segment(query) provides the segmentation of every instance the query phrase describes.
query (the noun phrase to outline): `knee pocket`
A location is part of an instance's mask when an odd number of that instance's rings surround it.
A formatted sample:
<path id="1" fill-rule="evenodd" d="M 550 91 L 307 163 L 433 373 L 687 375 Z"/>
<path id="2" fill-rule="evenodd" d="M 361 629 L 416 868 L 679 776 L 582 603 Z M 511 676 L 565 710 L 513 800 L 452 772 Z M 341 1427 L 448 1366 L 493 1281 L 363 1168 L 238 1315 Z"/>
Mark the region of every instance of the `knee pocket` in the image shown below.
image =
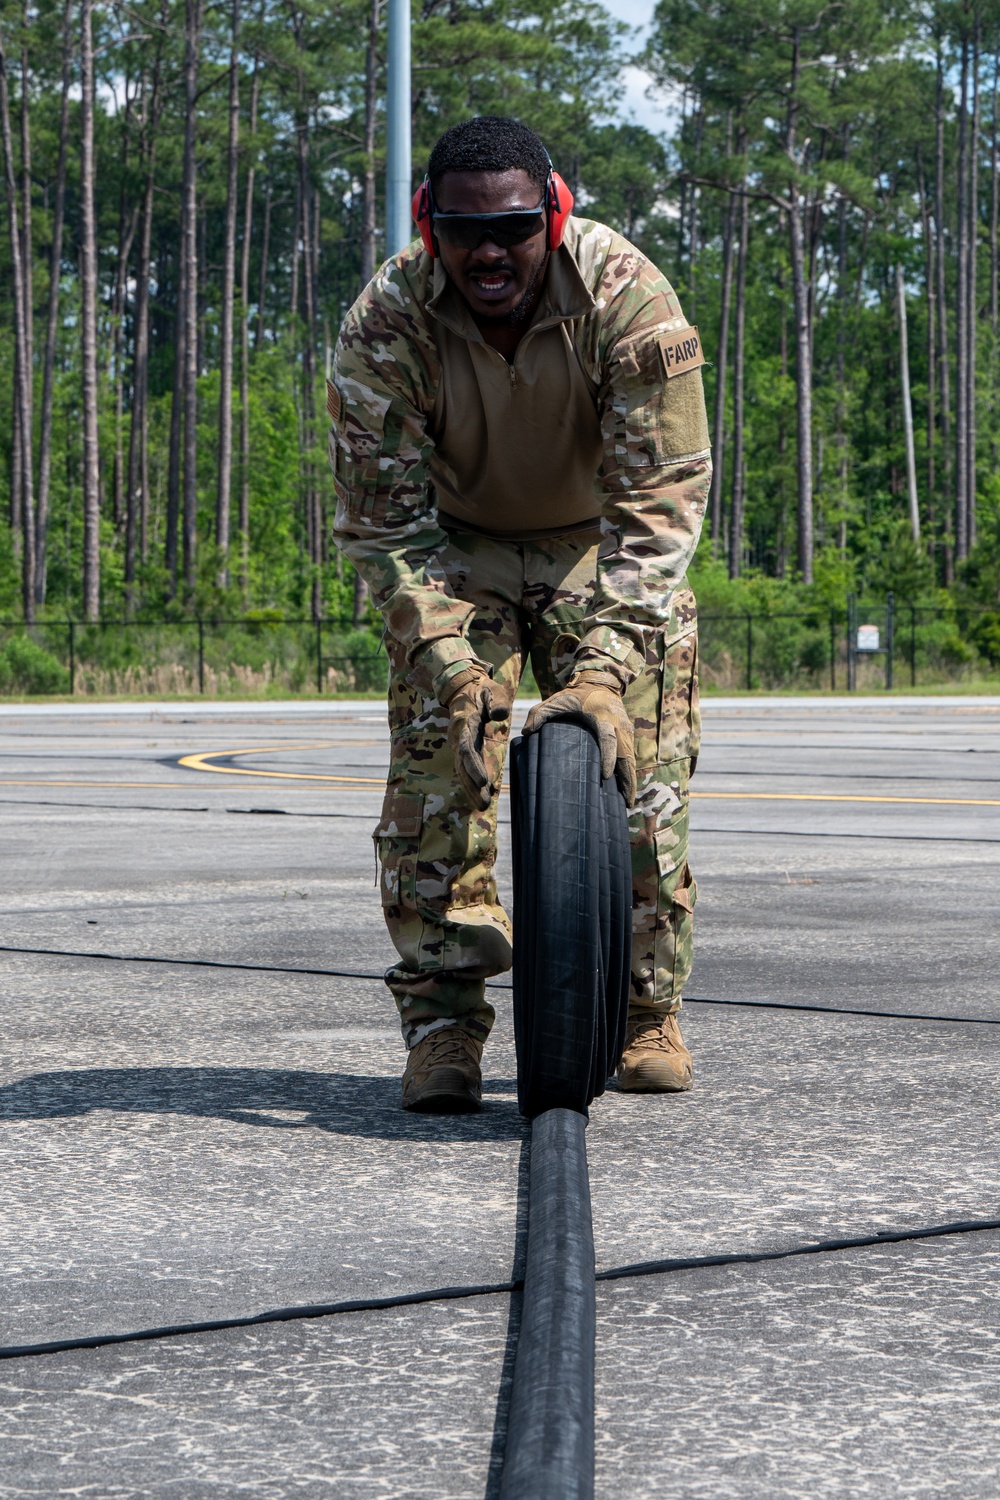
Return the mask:
<path id="1" fill-rule="evenodd" d="M 658 721 L 658 760 L 662 762 L 682 757 L 696 759 L 700 746 L 700 714 L 697 669 L 698 642 L 696 621 L 692 618 L 687 627 L 678 634 L 664 639 Z"/>
<path id="2" fill-rule="evenodd" d="M 492 826 L 484 817 L 465 816 L 442 796 L 408 792 L 393 784 L 387 788 L 381 818 L 373 834 L 379 863 L 381 899 L 387 915 L 415 913 L 432 922 L 441 922 L 448 914 L 495 901 L 495 838 Z"/>
<path id="3" fill-rule="evenodd" d="M 381 818 L 373 833 L 380 873 L 380 890 L 383 907 L 388 912 L 395 908 L 417 912 L 417 869 L 423 825 L 423 795 L 409 794 L 391 786 L 386 791 Z"/>
<path id="4" fill-rule="evenodd" d="M 692 608 L 691 617 L 684 623 L 682 610 L 673 612 L 668 626 L 648 641 L 645 666 L 626 691 L 625 706 L 634 724 L 637 763 L 640 771 L 675 760 L 695 758 L 700 745 L 700 716 L 697 679 L 697 627 Z"/>
<path id="5" fill-rule="evenodd" d="M 691 966 L 694 905 L 697 899 L 697 886 L 686 860 L 679 872 L 675 886 L 665 879 L 661 884 L 654 944 L 655 994 L 664 998 L 679 999 Z"/>

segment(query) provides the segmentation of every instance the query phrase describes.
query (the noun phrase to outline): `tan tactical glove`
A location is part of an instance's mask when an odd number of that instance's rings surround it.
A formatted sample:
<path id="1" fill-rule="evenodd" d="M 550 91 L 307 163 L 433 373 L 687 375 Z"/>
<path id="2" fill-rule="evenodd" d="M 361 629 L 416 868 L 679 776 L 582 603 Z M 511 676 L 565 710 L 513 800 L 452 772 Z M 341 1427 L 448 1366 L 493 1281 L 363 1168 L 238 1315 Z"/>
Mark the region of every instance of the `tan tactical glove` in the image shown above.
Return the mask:
<path id="1" fill-rule="evenodd" d="M 568 715 L 582 716 L 597 736 L 600 748 L 602 777 L 606 779 L 614 772 L 621 792 L 629 808 L 634 804 L 637 786 L 633 728 L 622 702 L 622 688 L 615 674 L 592 670 L 584 670 L 573 674 L 566 688 L 533 707 L 522 730 L 525 735 L 535 733 L 549 720 Z"/>
<path id="2" fill-rule="evenodd" d="M 499 788 L 499 780 L 493 782 L 485 760 L 497 732 L 495 726 L 509 718 L 511 691 L 493 680 L 482 666 L 475 665 L 458 674 L 450 681 L 444 703 L 449 708 L 451 719 L 448 731 L 448 741 L 454 754 L 457 774 L 473 808 L 486 811 Z"/>

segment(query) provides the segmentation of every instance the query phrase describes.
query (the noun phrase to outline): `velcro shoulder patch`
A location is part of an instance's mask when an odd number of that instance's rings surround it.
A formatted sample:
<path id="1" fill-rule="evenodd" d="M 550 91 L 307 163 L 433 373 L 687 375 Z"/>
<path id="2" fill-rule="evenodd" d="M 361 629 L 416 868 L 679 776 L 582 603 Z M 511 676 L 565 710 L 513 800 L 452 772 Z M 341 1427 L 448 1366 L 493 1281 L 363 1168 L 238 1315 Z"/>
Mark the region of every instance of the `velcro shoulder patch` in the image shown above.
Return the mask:
<path id="1" fill-rule="evenodd" d="M 339 391 L 331 380 L 327 378 L 326 385 L 326 402 L 328 414 L 334 423 L 338 422 L 341 412 L 341 399 Z"/>
<path id="2" fill-rule="evenodd" d="M 704 365 L 706 361 L 697 327 L 689 326 L 678 331 L 661 337 L 659 343 L 661 358 L 666 378 L 691 371 Z"/>

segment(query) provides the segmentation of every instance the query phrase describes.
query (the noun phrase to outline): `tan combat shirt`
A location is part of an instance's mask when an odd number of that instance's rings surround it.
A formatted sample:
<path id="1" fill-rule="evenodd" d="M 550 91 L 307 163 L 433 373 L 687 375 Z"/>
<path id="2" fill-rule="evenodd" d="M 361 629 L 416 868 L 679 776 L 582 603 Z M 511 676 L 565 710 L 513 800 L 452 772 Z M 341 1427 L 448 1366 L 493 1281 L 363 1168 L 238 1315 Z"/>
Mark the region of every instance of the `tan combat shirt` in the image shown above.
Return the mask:
<path id="1" fill-rule="evenodd" d="M 427 431 L 435 443 L 429 471 L 438 496 L 439 511 L 493 535 L 517 538 L 551 535 L 600 519 L 604 499 L 597 477 L 603 448 L 597 408 L 598 389 L 583 367 L 572 336 L 572 321 L 593 311 L 594 301 L 571 257 L 551 258 L 540 304 L 510 363 L 484 340 L 464 300 L 451 284 L 440 262 L 435 262 L 428 312 L 434 319 L 434 335 L 442 374 Z"/>
<path id="2" fill-rule="evenodd" d="M 613 670 L 625 684 L 641 669 L 648 633 L 662 628 L 699 536 L 711 475 L 697 331 L 688 326 L 669 282 L 635 248 L 604 225 L 571 217 L 562 248 L 550 257 L 542 301 L 511 363 L 484 343 L 461 297 L 418 241 L 383 266 L 346 317 L 338 339 L 330 397 L 332 461 L 337 492 L 336 539 L 367 582 L 393 636 L 404 644 L 415 680 L 436 693 L 476 657 L 465 635 L 474 610 L 453 595 L 439 559 L 448 541 L 442 517 L 515 539 L 552 534 L 599 519 L 603 534 L 596 582 L 576 662 Z"/>

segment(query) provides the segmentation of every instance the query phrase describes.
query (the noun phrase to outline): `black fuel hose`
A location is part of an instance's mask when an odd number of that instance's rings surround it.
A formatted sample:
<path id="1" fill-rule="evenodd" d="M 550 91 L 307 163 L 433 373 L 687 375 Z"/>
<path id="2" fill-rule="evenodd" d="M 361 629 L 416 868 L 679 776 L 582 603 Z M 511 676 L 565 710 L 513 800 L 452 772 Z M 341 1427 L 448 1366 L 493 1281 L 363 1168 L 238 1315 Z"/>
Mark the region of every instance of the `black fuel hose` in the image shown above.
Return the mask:
<path id="1" fill-rule="evenodd" d="M 592 1500 L 594 1489 L 594 1370 L 596 1313 L 594 1248 L 583 1114 L 569 1109 L 552 1109 L 536 1117 L 532 1125 L 528 1237 L 523 1308 L 517 1346 L 499 1500 Z"/>

